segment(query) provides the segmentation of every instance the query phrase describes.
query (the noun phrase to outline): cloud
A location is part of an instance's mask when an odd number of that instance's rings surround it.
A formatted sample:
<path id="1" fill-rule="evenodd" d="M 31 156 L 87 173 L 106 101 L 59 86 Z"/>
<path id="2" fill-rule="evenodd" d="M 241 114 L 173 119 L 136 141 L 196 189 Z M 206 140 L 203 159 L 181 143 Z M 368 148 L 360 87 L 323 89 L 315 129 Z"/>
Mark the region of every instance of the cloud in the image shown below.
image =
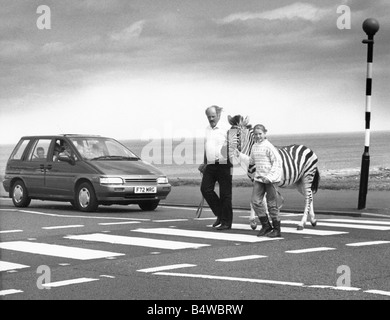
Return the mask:
<path id="1" fill-rule="evenodd" d="M 308 3 L 297 2 L 297 3 L 272 10 L 261 12 L 244 12 L 232 14 L 218 21 L 222 24 L 226 24 L 233 23 L 239 21 L 245 21 L 257 19 L 270 20 L 291 20 L 296 19 L 309 21 L 316 22 L 322 19 L 330 13 L 330 9 L 324 8 L 326 9 L 320 8 Z"/>
<path id="2" fill-rule="evenodd" d="M 145 20 L 141 20 L 134 23 L 128 27 L 118 32 L 113 33 L 110 37 L 112 41 L 125 42 L 138 38 L 141 34 L 143 30 L 145 22 Z"/>

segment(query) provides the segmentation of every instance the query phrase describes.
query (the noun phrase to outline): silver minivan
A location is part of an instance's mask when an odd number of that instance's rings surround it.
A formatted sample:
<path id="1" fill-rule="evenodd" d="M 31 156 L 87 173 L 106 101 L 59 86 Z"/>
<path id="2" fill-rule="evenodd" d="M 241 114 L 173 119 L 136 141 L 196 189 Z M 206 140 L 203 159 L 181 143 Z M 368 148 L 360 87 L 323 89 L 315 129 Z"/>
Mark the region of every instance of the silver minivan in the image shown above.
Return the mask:
<path id="1" fill-rule="evenodd" d="M 27 207 L 32 199 L 60 201 L 68 201 L 77 209 L 83 211 L 94 211 L 101 205 L 123 204 L 121 205 L 136 204 L 143 210 L 155 210 L 159 204 L 160 200 L 165 199 L 172 189 L 167 177 L 157 168 L 145 162 L 121 143 L 112 138 L 88 135 L 74 135 L 26 136 L 21 138 L 11 154 L 7 163 L 3 185 L 16 207 Z"/>

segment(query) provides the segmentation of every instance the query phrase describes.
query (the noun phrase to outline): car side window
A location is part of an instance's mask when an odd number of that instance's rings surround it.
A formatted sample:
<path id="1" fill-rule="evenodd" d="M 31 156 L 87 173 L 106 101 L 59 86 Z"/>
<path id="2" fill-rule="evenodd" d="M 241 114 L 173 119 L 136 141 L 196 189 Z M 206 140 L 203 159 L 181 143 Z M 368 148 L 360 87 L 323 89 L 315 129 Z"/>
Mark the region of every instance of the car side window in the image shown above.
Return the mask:
<path id="1" fill-rule="evenodd" d="M 54 145 L 54 149 L 52 157 L 52 161 L 56 162 L 59 161 L 59 157 L 63 157 L 72 158 L 77 161 L 77 157 L 72 148 L 68 142 L 62 139 L 57 139 Z"/>
<path id="2" fill-rule="evenodd" d="M 31 149 L 27 159 L 30 161 L 45 161 L 47 157 L 47 152 L 49 148 L 51 140 L 49 139 L 40 139 L 36 141 Z"/>
<path id="3" fill-rule="evenodd" d="M 10 159 L 15 160 L 21 160 L 25 150 L 30 141 L 30 139 L 23 139 L 25 140 L 21 140 L 15 148 L 10 157 Z"/>

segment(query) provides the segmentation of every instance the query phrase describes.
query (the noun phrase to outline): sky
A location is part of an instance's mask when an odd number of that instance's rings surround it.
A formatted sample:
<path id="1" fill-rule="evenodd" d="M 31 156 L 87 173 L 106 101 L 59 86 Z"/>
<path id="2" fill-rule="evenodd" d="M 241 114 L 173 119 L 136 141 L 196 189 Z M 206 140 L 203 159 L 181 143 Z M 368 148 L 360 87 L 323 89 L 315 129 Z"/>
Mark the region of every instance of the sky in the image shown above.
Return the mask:
<path id="1" fill-rule="evenodd" d="M 361 28 L 366 17 L 379 20 L 380 28 L 375 36 L 372 91 L 371 130 L 390 130 L 390 3 L 385 0 L 317 0 L 313 1 L 259 0 L 72 0 L 63 1 L 43 0 L 0 0 L 0 143 L 16 143 L 22 135 L 72 133 L 95 134 L 121 139 L 141 139 L 202 136 L 208 123 L 204 112 L 208 106 L 217 105 L 223 108 L 222 121 L 227 122 L 227 116 L 240 114 L 249 117 L 251 124 L 262 123 L 273 134 L 290 134 L 365 131 L 365 96 L 367 57 L 367 45 L 361 42 L 368 37 Z"/>

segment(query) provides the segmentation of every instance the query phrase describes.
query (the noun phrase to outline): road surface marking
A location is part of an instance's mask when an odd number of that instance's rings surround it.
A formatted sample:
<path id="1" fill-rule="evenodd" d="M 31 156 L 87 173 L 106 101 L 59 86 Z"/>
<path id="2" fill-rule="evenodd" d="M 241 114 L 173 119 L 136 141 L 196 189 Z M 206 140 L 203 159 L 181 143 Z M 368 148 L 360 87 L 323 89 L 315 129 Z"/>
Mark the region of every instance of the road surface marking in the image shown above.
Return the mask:
<path id="1" fill-rule="evenodd" d="M 13 270 L 18 269 L 27 268 L 30 267 L 26 265 L 13 263 L 4 261 L 0 261 L 0 272 L 3 271 Z"/>
<path id="2" fill-rule="evenodd" d="M 46 227 L 42 227 L 42 229 L 50 230 L 53 229 L 60 229 L 71 228 L 75 228 L 84 227 L 84 225 L 65 225 L 61 226 L 56 226 Z"/>
<path id="3" fill-rule="evenodd" d="M 4 231 L 0 231 L 0 233 L 10 233 L 23 232 L 23 230 L 2 230 Z"/>
<path id="4" fill-rule="evenodd" d="M 97 223 L 100 225 L 115 225 L 130 224 L 137 224 L 142 222 L 139 221 L 127 221 L 123 222 L 117 222 L 101 223 Z"/>
<path id="5" fill-rule="evenodd" d="M 269 238 L 265 237 L 263 238 L 252 235 L 229 233 L 218 232 L 200 231 L 180 229 L 158 228 L 154 228 L 146 229 L 143 228 L 139 229 L 135 229 L 130 231 L 138 232 L 154 234 L 169 235 L 200 238 L 206 239 L 221 240 L 234 241 L 254 243 L 257 242 L 277 240 L 284 239 L 282 238 Z"/>
<path id="6" fill-rule="evenodd" d="M 104 258 L 115 256 L 121 256 L 125 254 L 105 251 L 86 249 L 75 247 L 42 243 L 35 243 L 24 241 L 12 241 L 10 242 L 6 242 L 0 243 L 0 249 L 5 249 L 29 253 L 45 255 L 58 257 L 75 259 L 80 260 L 86 260 Z"/>
<path id="7" fill-rule="evenodd" d="M 317 229 L 309 229 L 297 230 L 296 228 L 288 227 L 283 226 L 283 219 L 282 222 L 281 233 L 288 233 L 301 234 L 312 235 L 327 236 L 331 235 L 348 234 L 348 232 L 342 231 L 321 230 Z M 246 224 L 233 224 L 232 227 L 233 229 L 248 230 L 252 230 L 249 224 L 250 223 Z M 257 229 L 260 230 L 260 228 Z"/>
<path id="8" fill-rule="evenodd" d="M 13 294 L 24 292 L 22 290 L 10 289 L 6 290 L 1 290 L 0 292 L 0 296 L 3 296 Z"/>
<path id="9" fill-rule="evenodd" d="M 162 220 L 152 220 L 152 222 L 177 222 L 188 221 L 188 219 L 170 219 L 164 220 L 160 219 Z"/>
<path id="10" fill-rule="evenodd" d="M 368 220 L 348 219 L 318 219 L 318 221 L 337 222 L 355 223 L 358 224 L 365 224 L 382 225 L 390 225 L 390 221 L 386 221 Z"/>
<path id="11" fill-rule="evenodd" d="M 329 223 L 321 221 L 319 222 L 318 222 L 317 226 L 322 226 L 337 227 L 346 228 L 357 229 L 376 230 L 383 231 L 390 230 L 390 226 L 388 227 L 380 226 L 362 225 L 356 224 L 336 223 Z M 298 221 L 290 220 L 282 220 L 282 225 L 283 223 L 288 224 L 293 224 L 297 225 L 299 223 Z M 310 225 L 309 221 L 306 225 Z"/>
<path id="12" fill-rule="evenodd" d="M 260 279 L 246 278 L 231 277 L 223 276 L 216 276 L 208 275 L 196 274 L 178 273 L 162 272 L 152 273 L 155 275 L 162 275 L 180 277 L 199 278 L 204 279 L 221 280 L 232 281 L 247 282 L 254 283 L 269 284 L 273 284 L 291 286 L 299 286 L 301 287 L 305 285 L 302 283 L 295 282 L 277 281 Z"/>
<path id="13" fill-rule="evenodd" d="M 265 258 L 268 256 L 260 255 L 249 255 L 247 256 L 234 257 L 230 258 L 217 259 L 214 261 L 227 262 L 231 262 L 247 260 L 257 259 L 261 258 Z"/>
<path id="14" fill-rule="evenodd" d="M 302 249 L 294 250 L 289 250 L 284 252 L 291 253 L 303 253 L 316 252 L 321 251 L 336 250 L 336 248 L 324 247 L 319 247 L 315 248 Z"/>
<path id="15" fill-rule="evenodd" d="M 176 264 L 174 265 L 170 265 L 157 267 L 144 269 L 136 270 L 139 272 L 151 273 L 168 270 L 178 269 L 181 268 L 194 267 L 197 265 L 191 264 Z"/>
<path id="16" fill-rule="evenodd" d="M 390 296 L 390 291 L 376 290 L 368 290 L 364 291 L 364 292 L 376 294 Z"/>
<path id="17" fill-rule="evenodd" d="M 54 282 L 46 283 L 42 284 L 43 287 L 58 287 L 76 284 L 82 283 L 96 281 L 100 279 L 90 278 L 77 278 L 75 279 L 67 280 Z"/>
<path id="18" fill-rule="evenodd" d="M 346 244 L 346 246 L 365 246 L 372 245 L 385 244 L 390 243 L 390 241 L 370 241 L 366 242 L 362 242 L 352 243 Z"/>
<path id="19" fill-rule="evenodd" d="M 360 288 L 354 287 L 342 286 L 338 286 L 320 285 L 308 285 L 307 287 L 313 288 L 330 289 L 336 290 L 349 291 L 358 291 L 362 289 Z"/>
<path id="20" fill-rule="evenodd" d="M 152 219 L 136 218 L 132 218 L 114 217 L 94 216 L 71 215 L 64 215 L 58 214 L 48 213 L 37 211 L 26 210 L 16 209 L 0 209 L 0 210 L 7 211 L 21 212 L 24 213 L 40 215 L 46 216 L 50 216 L 62 218 L 83 218 L 88 219 L 117 220 L 126 220 L 145 221 L 149 221 Z"/>
<path id="21" fill-rule="evenodd" d="M 64 238 L 75 240 L 93 241 L 117 244 L 138 246 L 155 248 L 164 249 L 170 249 L 174 250 L 181 249 L 196 248 L 210 246 L 209 244 L 204 244 L 185 242 L 155 239 L 144 238 L 136 237 L 120 236 L 97 233 L 93 234 L 65 236 Z"/>

